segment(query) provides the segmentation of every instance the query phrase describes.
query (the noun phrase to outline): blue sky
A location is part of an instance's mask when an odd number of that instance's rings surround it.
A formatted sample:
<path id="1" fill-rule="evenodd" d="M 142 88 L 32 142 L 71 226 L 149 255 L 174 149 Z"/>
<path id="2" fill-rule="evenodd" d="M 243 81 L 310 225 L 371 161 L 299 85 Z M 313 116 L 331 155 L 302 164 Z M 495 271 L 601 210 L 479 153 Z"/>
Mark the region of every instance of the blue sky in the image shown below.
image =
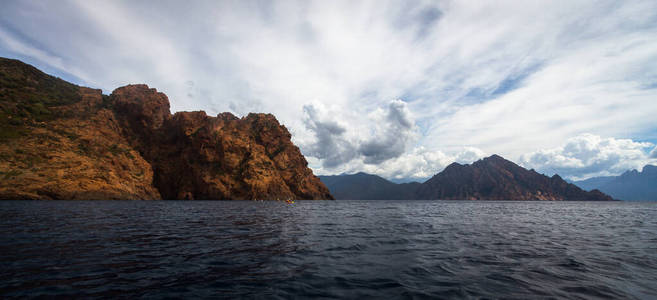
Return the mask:
<path id="1" fill-rule="evenodd" d="M 195 1 L 192 5 L 178 1 L 7 1 L 0 12 L 0 55 L 20 59 L 67 80 L 111 92 L 114 88 L 131 83 L 145 83 L 169 95 L 172 110 L 204 110 L 211 114 L 229 111 L 241 116 L 249 112 L 272 112 L 288 128 L 317 175 L 362 171 L 390 178 L 426 178 L 440 171 L 451 162 L 467 163 L 494 153 L 543 172 L 575 179 L 615 174 L 656 161 L 651 155 L 657 140 L 657 1 Z"/>

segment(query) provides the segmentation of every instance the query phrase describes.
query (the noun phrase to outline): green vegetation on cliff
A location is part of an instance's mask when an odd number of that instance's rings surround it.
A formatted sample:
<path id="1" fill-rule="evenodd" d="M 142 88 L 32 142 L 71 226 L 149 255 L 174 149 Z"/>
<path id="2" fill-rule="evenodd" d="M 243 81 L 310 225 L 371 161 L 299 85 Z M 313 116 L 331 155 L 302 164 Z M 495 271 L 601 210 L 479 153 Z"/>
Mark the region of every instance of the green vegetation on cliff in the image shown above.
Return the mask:
<path id="1" fill-rule="evenodd" d="M 38 122 L 43 122 L 51 120 L 61 115 L 60 111 L 55 110 L 51 108 L 72 104 L 81 100 L 80 87 L 55 77 L 50 76 L 31 66 L 16 60 L 4 58 L 0 58 L 0 141 L 19 137 L 29 134 L 24 125 L 32 125 Z"/>

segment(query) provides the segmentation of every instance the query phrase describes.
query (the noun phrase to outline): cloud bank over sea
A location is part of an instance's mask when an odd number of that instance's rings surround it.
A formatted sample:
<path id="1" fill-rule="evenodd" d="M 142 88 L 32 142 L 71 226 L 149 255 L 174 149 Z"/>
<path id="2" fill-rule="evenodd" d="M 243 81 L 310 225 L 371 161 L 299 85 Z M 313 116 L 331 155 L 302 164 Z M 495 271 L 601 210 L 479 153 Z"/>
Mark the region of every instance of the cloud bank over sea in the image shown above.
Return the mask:
<path id="1" fill-rule="evenodd" d="M 142 2 L 138 1 L 5 1 L 0 12 L 0 56 L 17 58 L 64 79 L 86 86 L 102 88 L 105 93 L 128 83 L 145 83 L 169 95 L 172 111 L 204 110 L 213 115 L 227 110 L 243 117 L 250 112 L 271 112 L 288 128 L 316 174 L 334 174 L 363 171 L 394 179 L 424 179 L 436 173 L 452 162 L 468 163 L 494 153 L 545 173 L 556 173 L 572 179 L 621 174 L 624 170 L 656 162 L 657 122 L 657 1 L 495 1 L 491 2 L 447 1 L 196 1 L 193 6 L 177 1 Z"/>

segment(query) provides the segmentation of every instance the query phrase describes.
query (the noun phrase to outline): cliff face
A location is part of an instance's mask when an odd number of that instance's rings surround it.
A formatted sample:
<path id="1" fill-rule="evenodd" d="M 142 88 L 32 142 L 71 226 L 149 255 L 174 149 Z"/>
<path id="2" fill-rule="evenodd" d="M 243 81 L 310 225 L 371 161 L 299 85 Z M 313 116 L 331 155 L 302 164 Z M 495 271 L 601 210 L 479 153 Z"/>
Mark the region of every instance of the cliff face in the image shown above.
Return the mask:
<path id="1" fill-rule="evenodd" d="M 597 190 L 586 192 L 574 185 L 568 183 L 558 176 L 548 177 L 531 170 L 527 170 L 497 155 L 494 155 L 469 165 L 464 165 L 453 163 L 420 186 L 416 193 L 417 199 L 443 199 L 474 200 L 478 199 L 485 200 L 614 200 Z"/>
<path id="2" fill-rule="evenodd" d="M 203 112 L 181 112 L 171 115 L 167 96 L 145 85 L 131 85 L 116 89 L 110 96 L 101 95 L 101 91 L 77 86 L 47 75 L 32 67 L 15 60 L 0 59 L 0 179 L 0 198 L 11 199 L 254 199 L 333 199 L 327 188 L 313 175 L 299 149 L 292 144 L 290 133 L 270 114 L 252 114 L 240 119 L 227 112 L 211 118 Z"/>
<path id="3" fill-rule="evenodd" d="M 154 184 L 165 199 L 332 199 L 328 189 L 313 175 L 299 149 L 291 143 L 291 134 L 270 114 L 251 114 L 241 119 L 225 112 L 215 117 L 207 116 L 205 112 L 178 112 L 172 116 L 169 111 L 169 103 L 165 95 L 143 85 L 131 85 L 115 90 L 110 97 L 125 134 L 131 138 L 132 145 L 152 164 L 155 174 Z"/>

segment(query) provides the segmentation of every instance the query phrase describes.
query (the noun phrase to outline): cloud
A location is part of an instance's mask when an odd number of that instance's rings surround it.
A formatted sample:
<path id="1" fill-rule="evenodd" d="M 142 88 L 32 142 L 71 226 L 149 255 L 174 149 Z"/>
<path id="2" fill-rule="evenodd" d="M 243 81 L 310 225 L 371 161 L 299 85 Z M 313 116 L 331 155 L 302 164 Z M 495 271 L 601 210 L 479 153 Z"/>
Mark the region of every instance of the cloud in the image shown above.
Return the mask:
<path id="1" fill-rule="evenodd" d="M 453 162 L 466 163 L 471 163 L 486 156 L 486 153 L 479 149 L 471 147 L 464 148 L 457 152 L 449 154 L 439 151 L 431 151 L 422 147 L 416 147 L 395 158 L 390 159 L 378 164 L 366 164 L 362 158 L 355 159 L 348 163 L 340 165 L 334 168 L 317 167 L 315 172 L 319 174 L 354 173 L 362 171 L 398 181 L 423 181 L 440 172 L 447 166 Z"/>
<path id="2" fill-rule="evenodd" d="M 652 158 L 657 159 L 657 147 L 655 147 L 650 153 L 650 158 Z"/>
<path id="3" fill-rule="evenodd" d="M 304 150 L 307 155 L 321 159 L 324 167 L 331 168 L 348 162 L 355 158 L 357 154 L 356 147 L 348 140 L 345 137 L 346 128 L 334 120 L 325 118 L 326 113 L 320 114 L 315 105 L 307 105 L 303 107 L 305 115 L 305 123 L 308 129 L 315 133 L 316 140 L 313 144 L 305 145 Z"/>
<path id="4" fill-rule="evenodd" d="M 49 69 L 53 68 L 60 72 L 63 72 L 72 75 L 76 79 L 88 77 L 84 72 L 77 68 L 68 64 L 60 57 L 51 54 L 43 50 L 31 47 L 25 43 L 15 38 L 1 27 L 0 28 L 0 41 L 2 41 L 5 47 L 16 53 L 20 53 L 23 55 L 34 58 L 40 61 L 47 61 Z"/>
<path id="5" fill-rule="evenodd" d="M 320 103 L 305 105 L 303 109 L 305 114 L 304 121 L 307 129 L 313 132 L 315 139 L 302 143 L 301 147 L 306 155 L 321 159 L 324 167 L 331 168 L 347 163 L 356 158 L 362 158 L 363 164 L 378 164 L 390 159 L 398 157 L 404 153 L 417 136 L 416 127 L 405 102 L 398 99 L 390 102 L 386 109 L 379 108 L 374 111 L 366 118 L 361 118 L 367 126 L 358 127 L 342 125 L 341 114 L 335 111 L 331 111 Z"/>
<path id="6" fill-rule="evenodd" d="M 420 147 L 408 151 L 418 136 L 418 129 L 406 102 L 399 100 L 392 100 L 387 106 L 377 108 L 364 116 L 337 106 L 325 106 L 321 102 L 304 105 L 304 122 L 308 130 L 312 132 L 312 137 L 296 136 L 294 141 L 299 144 L 314 170 L 318 174 L 353 173 L 362 171 L 390 178 L 405 179 L 425 179 L 455 160 L 468 160 L 481 155 L 482 151 L 472 148 L 453 156 L 449 156 L 439 151 L 432 152 Z"/>
<path id="7" fill-rule="evenodd" d="M 169 95 L 172 111 L 205 110 L 212 114 L 229 110 L 240 116 L 252 111 L 273 113 L 292 132 L 294 141 L 311 160 L 314 171 L 339 170 L 359 167 L 387 174 L 428 174 L 441 167 L 440 155 L 453 159 L 470 146 L 514 160 L 537 149 L 555 149 L 571 137 L 585 133 L 636 140 L 651 140 L 657 127 L 653 119 L 657 112 L 657 1 L 541 1 L 520 5 L 515 0 L 473 3 L 468 1 L 195 1 L 193 5 L 168 0 L 155 5 L 147 1 L 6 1 L 0 9 L 0 55 L 21 59 L 47 71 L 55 70 L 58 76 L 108 91 L 129 83 L 146 83 Z M 430 171 L 405 171 L 400 159 L 434 164 Z M 404 99 L 403 107 L 393 108 L 389 99 Z M 315 117 L 308 119 L 311 114 L 305 107 L 315 108 Z M 404 123 L 412 119 L 411 128 Z"/>
<path id="8" fill-rule="evenodd" d="M 584 7 L 582 18 L 578 17 L 570 7 L 557 8 L 547 5 L 548 12 L 532 25 L 542 39 L 538 42 L 524 35 L 530 33 L 520 28 L 518 37 L 512 38 L 505 35 L 510 33 L 502 30 L 496 40 L 513 43 L 520 42 L 515 50 L 498 52 L 500 47 L 493 51 L 497 54 L 482 53 L 486 57 L 516 52 L 517 58 L 501 58 L 501 61 L 512 62 L 507 69 L 490 62 L 477 66 L 481 72 L 473 71 L 478 82 L 471 86 L 461 84 L 455 91 L 468 92 L 477 91 L 477 97 L 489 100 L 471 103 L 455 96 L 452 105 L 440 106 L 421 106 L 433 123 L 423 145 L 432 148 L 460 147 L 464 139 L 470 144 L 514 159 L 534 149 L 555 147 L 570 137 L 588 132 L 603 136 L 629 137 L 641 139 L 649 138 L 639 128 L 655 130 L 649 123 L 657 108 L 654 98 L 656 91 L 650 84 L 657 79 L 657 72 L 648 69 L 656 68 L 657 42 L 654 36 L 656 26 L 652 14 L 639 11 L 649 3 L 642 2 L 615 10 L 605 4 L 597 8 L 589 7 L 580 2 L 574 5 Z M 486 73 L 496 68 L 505 78 L 514 79 L 518 73 L 523 74 L 513 88 L 501 94 L 495 94 L 508 79 L 497 80 L 494 74 Z M 501 23 L 521 27 L 519 20 L 536 14 L 528 11 Z M 482 17 L 488 20 L 497 18 L 493 15 Z M 560 10 L 564 13 L 560 16 L 552 14 Z M 552 23 L 544 23 L 544 18 L 552 19 Z"/>
<path id="9" fill-rule="evenodd" d="M 617 175 L 630 169 L 640 169 L 651 160 L 646 149 L 655 146 L 651 143 L 645 142 L 637 142 L 627 139 L 603 138 L 599 136 L 590 134 L 582 134 L 568 140 L 563 146 L 554 148 L 536 151 L 522 156 L 520 163 L 528 168 L 533 168 L 548 174 L 556 173 L 568 178 L 577 179 L 583 179 L 596 176 L 602 176 Z"/>
<path id="10" fill-rule="evenodd" d="M 378 116 L 374 118 L 373 123 L 378 125 L 375 126 L 370 139 L 360 145 L 359 151 L 365 158 L 364 162 L 367 164 L 377 164 L 399 156 L 405 152 L 409 144 L 417 137 L 415 125 L 406 103 L 400 100 L 394 100 L 389 105 L 387 112 L 377 111 Z"/>

